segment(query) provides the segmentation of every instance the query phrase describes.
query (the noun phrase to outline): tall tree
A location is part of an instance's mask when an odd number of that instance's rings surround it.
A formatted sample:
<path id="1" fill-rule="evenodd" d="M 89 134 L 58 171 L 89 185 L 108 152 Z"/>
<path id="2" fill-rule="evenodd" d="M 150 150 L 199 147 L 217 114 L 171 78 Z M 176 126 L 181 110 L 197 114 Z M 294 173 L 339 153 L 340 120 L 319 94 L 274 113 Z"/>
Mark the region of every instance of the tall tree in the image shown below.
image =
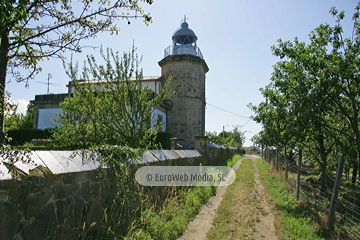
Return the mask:
<path id="1" fill-rule="evenodd" d="M 164 88 L 157 94 L 147 86 L 142 86 L 142 70 L 138 69 L 139 59 L 134 49 L 128 53 L 124 53 L 122 56 L 109 49 L 106 52 L 100 51 L 105 64 L 98 64 L 94 56 L 87 56 L 87 63 L 79 75 L 77 64 L 70 64 L 68 74 L 72 81 L 75 87 L 75 92 L 61 103 L 62 114 L 59 114 L 58 125 L 53 136 L 55 143 L 60 146 L 79 147 L 107 144 L 126 146 L 134 148 L 151 148 L 155 143 L 156 132 L 162 128 L 150 129 L 150 122 L 153 121 L 152 116 L 153 109 L 162 104 L 165 99 L 169 97 Z M 154 125 L 158 125 L 155 120 Z"/>
<path id="2" fill-rule="evenodd" d="M 235 124 L 232 131 L 223 131 L 218 134 L 215 132 L 207 131 L 206 134 L 210 143 L 218 144 L 219 145 L 223 145 L 227 147 L 236 147 L 241 148 L 245 140 L 245 132 L 240 131 L 240 126 L 236 125 Z"/>
<path id="3" fill-rule="evenodd" d="M 2 0 L 0 6 L 0 129 L 0 143 L 3 143 L 4 137 L 4 97 L 7 73 L 9 73 L 18 81 L 26 81 L 26 84 L 36 74 L 42 70 L 38 63 L 43 59 L 52 57 L 63 58 L 63 54 L 66 50 L 80 52 L 82 48 L 80 44 L 81 40 L 87 39 L 95 37 L 99 32 L 108 31 L 112 34 L 117 33 L 119 29 L 115 24 L 115 20 L 123 18 L 129 22 L 129 18 L 137 17 L 136 15 L 143 18 L 146 24 L 151 22 L 151 17 L 143 11 L 139 4 L 139 0 L 114 0 L 116 1 L 104 0 L 79 0 L 75 1 L 67 0 Z M 154 0 L 140 0 L 149 4 Z M 19 70 L 28 70 L 27 74 Z M 137 14 L 134 16 L 129 15 L 133 13 Z"/>
<path id="4" fill-rule="evenodd" d="M 7 103 L 9 110 L 5 111 L 5 120 L 4 124 L 5 130 L 24 129 L 30 129 L 33 127 L 34 109 L 34 105 L 30 103 L 28 104 L 26 114 L 18 113 L 17 111 L 18 105 L 11 103 Z"/>
<path id="5" fill-rule="evenodd" d="M 274 67 L 272 82 L 262 91 L 267 100 L 253 109 L 257 114 L 256 119 L 264 124 L 265 131 L 269 133 L 278 121 L 287 124 L 277 132 L 277 137 L 289 132 L 291 137 L 295 138 L 298 144 L 310 139 L 307 137 L 311 134 L 313 140 L 317 142 L 319 154 L 322 158 L 321 162 L 326 166 L 326 158 L 335 143 L 339 146 L 346 145 L 339 140 L 348 140 L 347 144 L 353 144 L 357 147 L 358 161 L 360 165 L 360 128 L 359 124 L 360 92 L 360 77 L 359 73 L 360 61 L 360 22 L 359 18 L 360 10 L 360 3 L 356 6 L 353 18 L 353 34 L 348 38 L 343 38 L 343 29 L 340 22 L 345 16 L 344 12 L 338 12 L 335 8 L 331 8 L 330 12 L 336 19 L 336 25 L 322 24 L 310 33 L 310 43 L 301 42 L 296 37 L 294 42 L 278 40 L 278 45 L 272 47 L 273 54 L 281 59 Z M 280 115 L 276 115 L 277 120 L 271 120 L 272 114 L 280 111 L 286 113 L 284 119 L 279 119 Z M 356 163 L 353 168 L 356 172 L 358 167 Z M 344 136 L 339 139 L 339 135 Z"/>

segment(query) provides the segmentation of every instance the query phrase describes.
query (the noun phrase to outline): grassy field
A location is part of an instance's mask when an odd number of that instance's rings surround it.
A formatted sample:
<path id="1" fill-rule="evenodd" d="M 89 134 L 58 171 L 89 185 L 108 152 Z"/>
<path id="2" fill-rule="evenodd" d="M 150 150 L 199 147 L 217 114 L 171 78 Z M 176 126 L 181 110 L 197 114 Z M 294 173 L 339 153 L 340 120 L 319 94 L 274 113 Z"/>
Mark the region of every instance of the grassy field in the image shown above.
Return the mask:
<path id="1" fill-rule="evenodd" d="M 263 160 L 258 160 L 257 163 L 261 179 L 267 192 L 269 195 L 269 203 L 275 206 L 276 226 L 279 239 L 308 239 L 312 240 L 323 239 L 317 235 L 317 228 L 311 219 L 306 213 L 307 209 L 302 208 L 300 203 L 296 199 L 293 193 L 287 191 L 288 188 L 276 171 L 271 171 L 271 165 Z"/>

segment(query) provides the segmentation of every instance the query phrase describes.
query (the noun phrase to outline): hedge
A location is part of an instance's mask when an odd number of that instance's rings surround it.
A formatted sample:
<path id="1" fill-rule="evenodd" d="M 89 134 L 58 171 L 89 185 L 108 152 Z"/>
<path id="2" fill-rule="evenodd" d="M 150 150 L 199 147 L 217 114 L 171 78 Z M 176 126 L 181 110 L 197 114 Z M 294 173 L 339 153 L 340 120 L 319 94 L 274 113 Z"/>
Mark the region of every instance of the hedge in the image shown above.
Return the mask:
<path id="1" fill-rule="evenodd" d="M 165 149 L 169 150 L 171 147 L 170 139 L 172 136 L 173 135 L 169 132 L 159 132 L 158 131 L 157 136 L 156 140 L 158 144 L 159 142 L 164 150 Z"/>
<path id="2" fill-rule="evenodd" d="M 43 129 L 45 130 L 37 129 L 18 129 L 14 130 L 8 130 L 6 134 L 7 134 L 8 138 L 12 138 L 10 139 L 12 140 L 7 143 L 13 146 L 20 146 L 27 142 L 29 142 L 33 139 L 49 139 L 51 135 L 51 129 Z"/>

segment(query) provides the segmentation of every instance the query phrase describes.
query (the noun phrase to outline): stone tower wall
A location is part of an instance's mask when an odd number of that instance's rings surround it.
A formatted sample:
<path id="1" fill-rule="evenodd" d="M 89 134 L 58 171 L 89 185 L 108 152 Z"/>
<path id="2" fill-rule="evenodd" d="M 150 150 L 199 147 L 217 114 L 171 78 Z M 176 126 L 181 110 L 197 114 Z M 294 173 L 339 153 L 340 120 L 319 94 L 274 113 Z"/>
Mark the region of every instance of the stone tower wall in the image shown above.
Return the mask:
<path id="1" fill-rule="evenodd" d="M 205 135 L 205 73 L 209 70 L 205 61 L 199 57 L 190 55 L 171 55 L 158 62 L 162 69 L 162 79 L 165 81 L 171 74 L 172 78 L 168 89 L 173 91 L 173 94 L 170 99 L 174 103 L 167 115 L 167 131 L 172 133 L 174 137 L 181 138 L 188 142 L 194 142 L 194 136 L 201 136 Z"/>

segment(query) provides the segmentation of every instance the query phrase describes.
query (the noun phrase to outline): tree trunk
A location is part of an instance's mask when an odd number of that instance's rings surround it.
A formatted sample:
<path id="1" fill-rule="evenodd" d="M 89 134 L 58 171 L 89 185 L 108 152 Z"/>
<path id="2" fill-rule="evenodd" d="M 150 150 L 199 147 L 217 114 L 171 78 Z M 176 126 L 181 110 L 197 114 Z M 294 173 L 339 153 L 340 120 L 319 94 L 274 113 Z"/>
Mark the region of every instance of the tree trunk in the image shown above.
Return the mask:
<path id="1" fill-rule="evenodd" d="M 336 179 L 334 185 L 333 191 L 331 199 L 329 212 L 327 226 L 329 229 L 334 230 L 335 214 L 336 207 L 336 203 L 338 198 L 338 194 L 340 189 L 340 185 L 342 176 L 343 165 L 344 163 L 344 159 L 343 155 L 340 155 L 339 159 L 337 172 Z"/>
<path id="2" fill-rule="evenodd" d="M 302 150 L 299 150 L 299 154 L 297 170 L 297 174 L 296 189 L 296 199 L 298 200 L 300 199 L 300 195 L 301 179 L 301 171 L 302 155 Z"/>
<path id="3" fill-rule="evenodd" d="M 327 163 L 325 160 L 324 162 L 322 158 L 321 160 L 321 175 L 320 179 L 321 183 L 321 192 L 325 192 L 326 191 L 326 187 L 327 175 L 326 176 Z"/>
<path id="4" fill-rule="evenodd" d="M 326 188 L 327 174 L 326 176 L 327 164 L 327 154 L 324 143 L 324 136 L 321 134 L 319 134 L 318 137 L 318 144 L 319 146 L 318 151 L 320 155 L 321 161 L 320 167 L 321 165 L 321 175 L 320 179 L 321 183 L 321 191 L 324 192 Z"/>
<path id="5" fill-rule="evenodd" d="M 286 151 L 286 145 L 284 148 L 284 159 L 285 173 L 285 180 L 289 179 L 288 178 L 288 168 L 287 164 Z"/>
<path id="6" fill-rule="evenodd" d="M 0 48 L 0 145 L 4 145 L 5 136 L 4 129 L 5 107 L 5 89 L 6 77 L 8 61 L 9 41 L 9 32 L 5 29 L 4 31 L 0 33 L 1 37 Z"/>
<path id="7" fill-rule="evenodd" d="M 354 186 L 356 183 L 358 168 L 358 162 L 356 161 L 354 161 L 353 169 L 352 174 L 352 181 L 351 181 Z"/>
<path id="8" fill-rule="evenodd" d="M 358 157 L 357 170 L 359 175 L 358 178 L 360 182 L 360 173 L 359 169 L 360 163 L 360 154 L 359 152 Z M 356 184 L 356 180 L 355 178 L 355 182 Z"/>

